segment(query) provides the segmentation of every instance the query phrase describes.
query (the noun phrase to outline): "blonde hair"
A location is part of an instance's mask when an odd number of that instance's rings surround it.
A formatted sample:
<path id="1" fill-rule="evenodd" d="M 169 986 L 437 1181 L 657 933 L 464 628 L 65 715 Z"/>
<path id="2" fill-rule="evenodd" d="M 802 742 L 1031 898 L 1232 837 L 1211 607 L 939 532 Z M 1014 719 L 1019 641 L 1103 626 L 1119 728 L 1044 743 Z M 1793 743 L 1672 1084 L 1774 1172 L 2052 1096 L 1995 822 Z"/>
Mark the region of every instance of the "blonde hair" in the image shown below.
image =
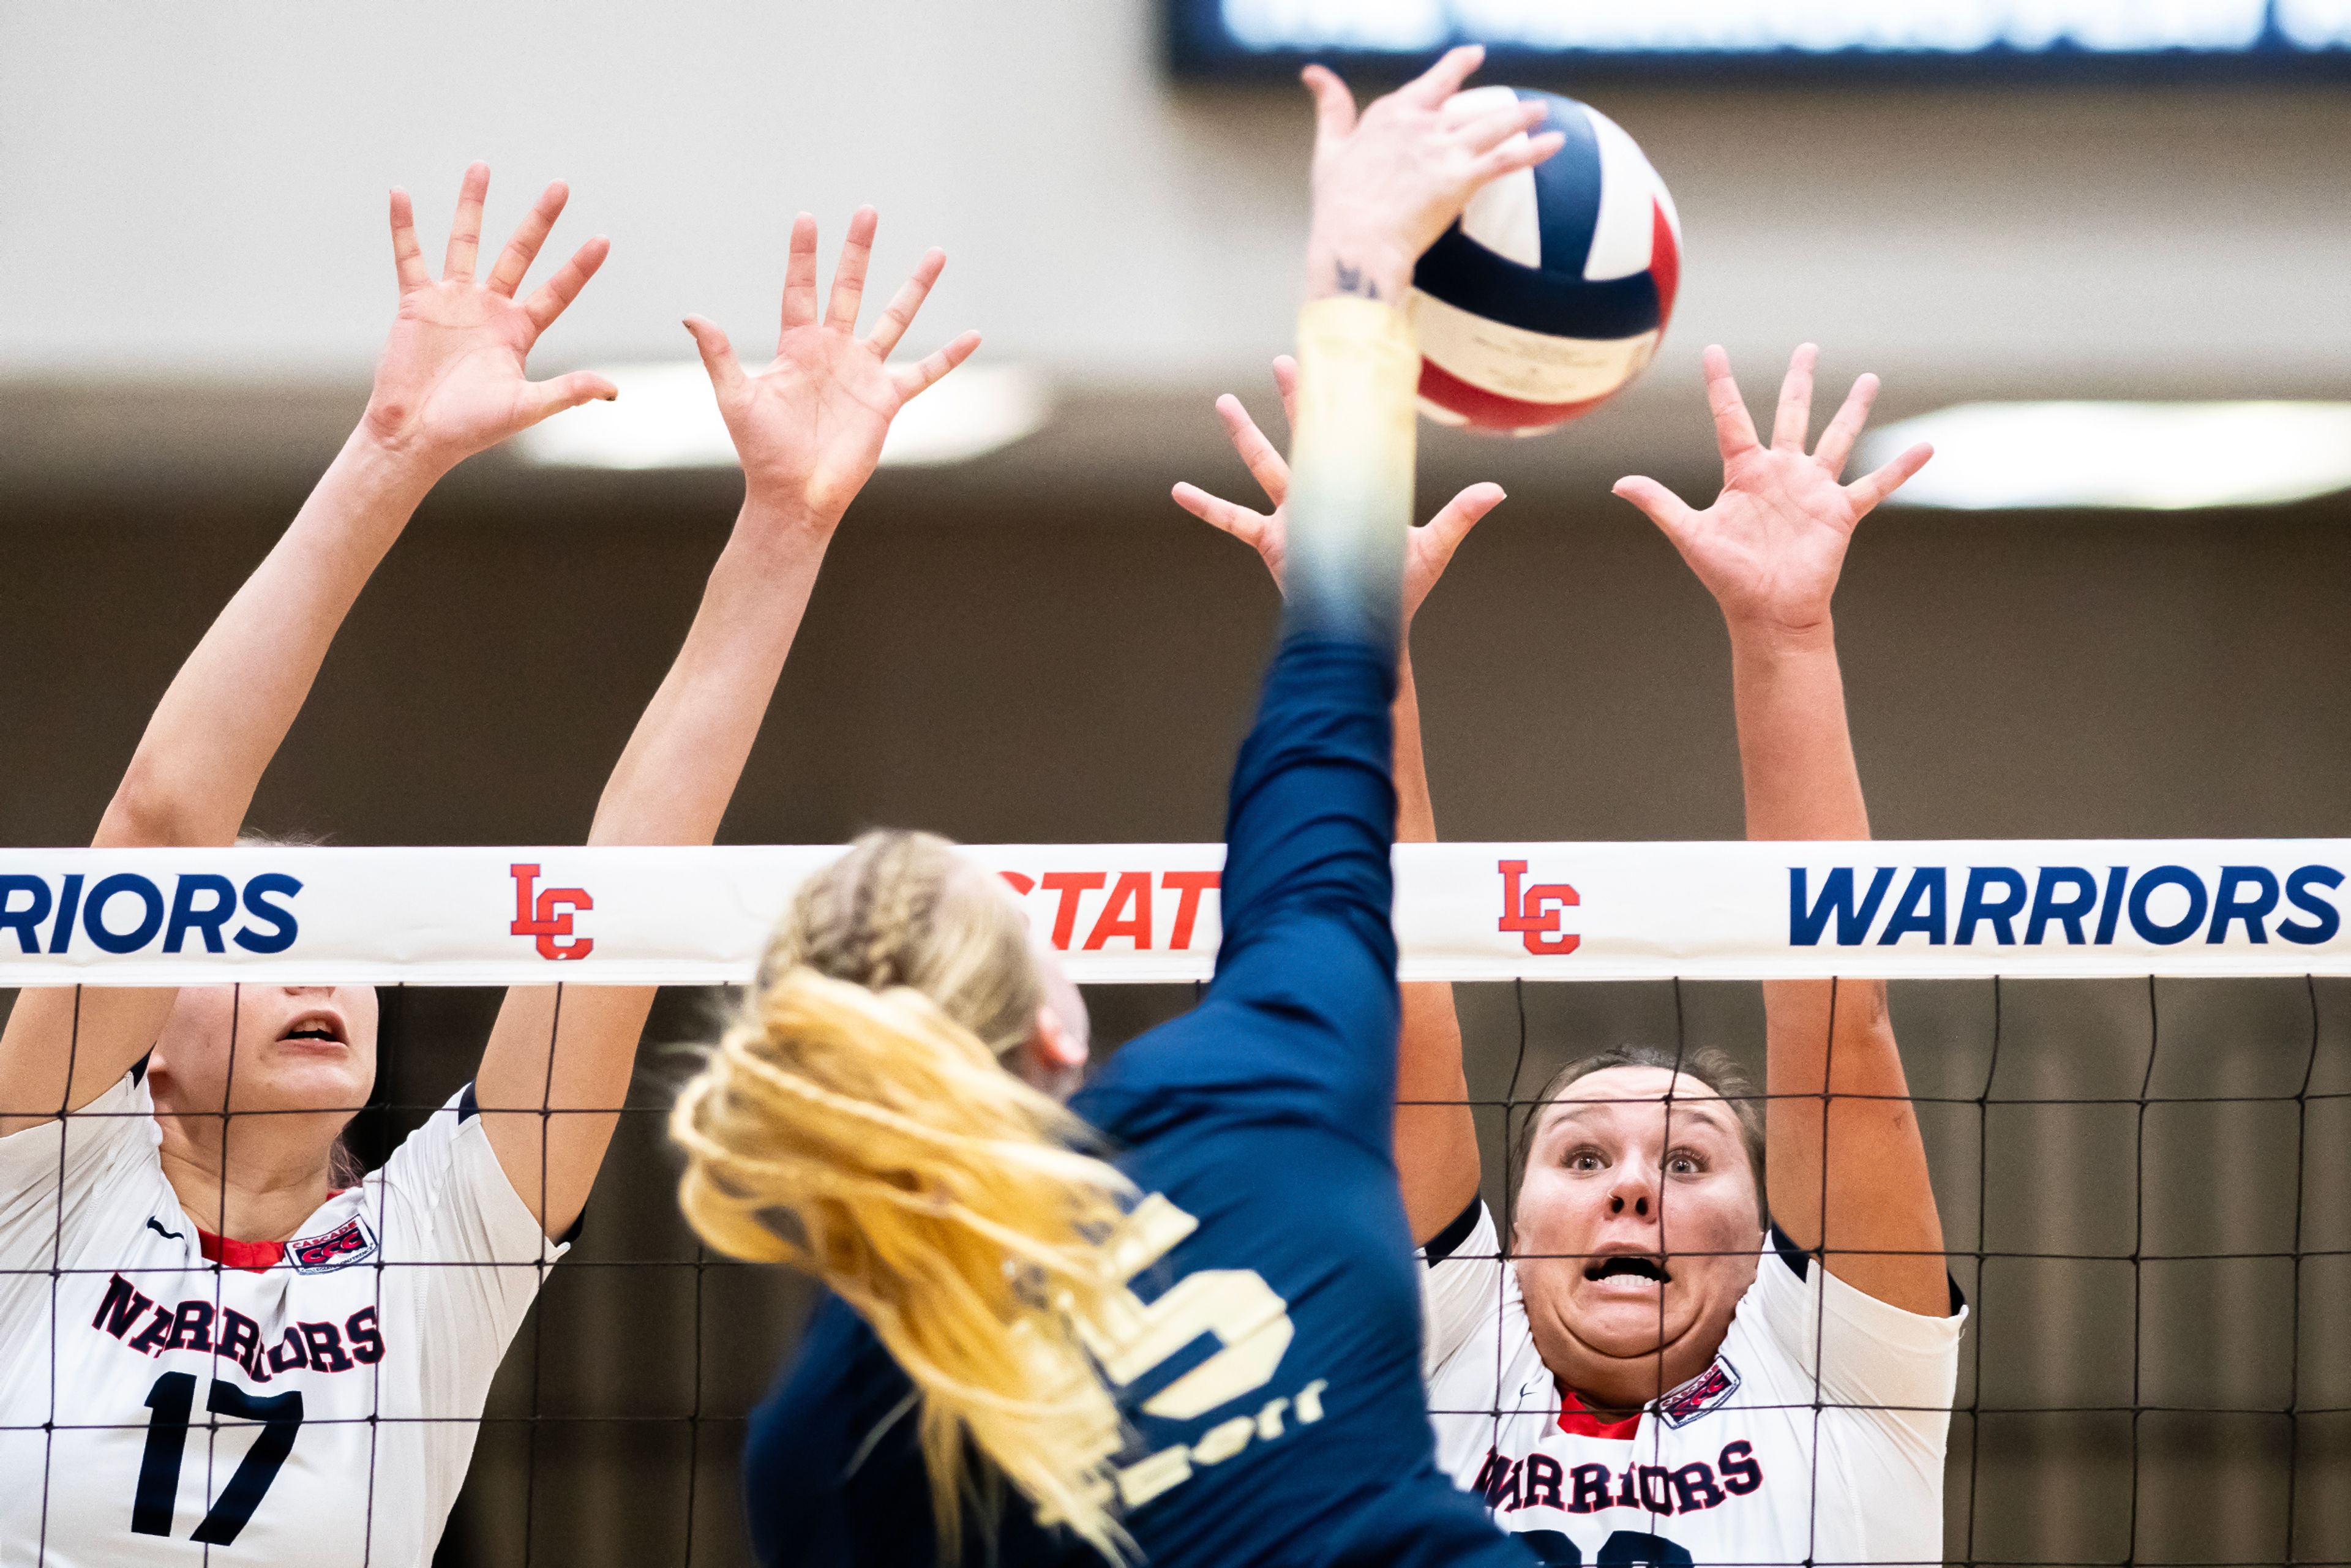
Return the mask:
<path id="1" fill-rule="evenodd" d="M 998 1058 L 1033 1035 L 1042 993 L 1021 912 L 987 875 L 930 834 L 870 833 L 801 890 L 768 950 L 747 1003 L 676 1102 L 669 1133 L 688 1156 L 679 1195 L 687 1219 L 708 1244 L 737 1258 L 789 1264 L 814 1274 L 862 1314 L 921 1394 L 920 1430 L 944 1557 L 959 1547 L 967 1441 L 1034 1504 L 1040 1521 L 1062 1522 L 1111 1560 L 1123 1561 L 1132 1543 L 1109 1510 L 1109 1463 L 1123 1437 L 1120 1413 L 1080 1334 L 1123 1287 L 1106 1248 L 1132 1188 L 1094 1153 L 1091 1128 L 1002 1067 Z"/>

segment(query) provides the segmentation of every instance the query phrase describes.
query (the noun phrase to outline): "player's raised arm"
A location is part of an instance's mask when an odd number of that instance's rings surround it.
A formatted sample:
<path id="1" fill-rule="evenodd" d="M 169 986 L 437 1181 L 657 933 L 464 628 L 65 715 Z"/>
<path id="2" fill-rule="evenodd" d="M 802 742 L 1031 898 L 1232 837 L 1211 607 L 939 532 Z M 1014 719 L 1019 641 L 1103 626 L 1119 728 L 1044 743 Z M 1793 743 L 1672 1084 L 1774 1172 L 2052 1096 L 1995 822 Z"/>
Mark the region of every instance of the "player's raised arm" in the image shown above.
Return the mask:
<path id="1" fill-rule="evenodd" d="M 605 259 L 607 241 L 593 237 L 527 300 L 515 295 L 569 196 L 560 181 L 547 188 L 483 280 L 475 276 L 489 169 L 476 162 L 465 173 L 442 277 L 434 278 L 421 254 L 408 193 L 392 192 L 391 232 L 398 286 L 397 315 L 378 364 L 368 410 L 286 533 L 213 624 L 162 696 L 93 841 L 98 847 L 226 845 L 236 838 L 258 782 L 308 695 L 329 646 L 362 587 L 433 484 L 463 459 L 562 409 L 614 392 L 609 382 L 580 372 L 536 383 L 526 378 L 526 357 Z M 170 989 L 26 989 L 0 1037 L 0 1133 L 85 1105 L 124 1074 L 152 1044 L 172 1003 Z"/>
<path id="2" fill-rule="evenodd" d="M 1459 1025 L 1449 983 L 1402 985 L 1395 1134 L 1396 1163 L 1406 1211 L 1416 1243 L 1425 1242 L 1458 1217 L 1478 1193 L 1481 1171 L 1474 1119 L 1468 1105 Z M 1435 842 L 1437 837 L 1423 750 L 1408 637 L 1414 616 L 1470 528 L 1505 497 L 1500 486 L 1483 482 L 1464 489 L 1426 523 L 1409 530 L 1403 570 L 1403 613 L 1406 637 L 1399 660 L 1397 695 L 1392 708 L 1397 842 Z M 1178 506 L 1256 549 L 1279 586 L 1282 579 L 1290 476 L 1288 464 L 1235 397 L 1227 394 L 1215 406 L 1238 453 L 1272 506 L 1271 513 L 1258 513 L 1186 483 L 1174 486 Z M 1294 425 L 1298 362 L 1287 355 L 1275 359 L 1272 371 L 1287 419 Z"/>
<path id="3" fill-rule="evenodd" d="M 592 844 L 710 844 L 761 724 L 835 527 L 874 468 L 896 411 L 976 350 L 978 335 L 967 332 L 925 360 L 893 366 L 887 361 L 945 265 L 944 252 L 930 250 L 864 338 L 855 330 L 877 218 L 868 207 L 853 215 L 827 300 L 819 308 L 816 222 L 804 213 L 794 223 L 775 359 L 761 371 L 746 372 L 719 328 L 699 317 L 687 318 L 745 471 L 745 502 L 680 653 L 634 731 L 601 797 L 589 841 Z M 618 1118 L 653 993 L 650 988 L 571 987 L 558 1008 L 552 987 L 511 989 L 482 1061 L 475 1086 L 486 1133 L 507 1176 L 551 1235 L 563 1233 L 581 1211 Z"/>
<path id="4" fill-rule="evenodd" d="M 1730 632 L 1738 727 L 1750 840 L 1864 840 L 1870 831 L 1848 728 L 1830 603 L 1855 525 L 1932 455 L 1923 444 L 1848 485 L 1839 482 L 1877 390 L 1875 376 L 1862 376 L 1812 453 L 1806 452 L 1816 350 L 1806 344 L 1792 360 L 1769 444 L 1759 439 L 1721 348 L 1706 350 L 1706 378 L 1726 476 L 1720 496 L 1704 512 L 1692 509 L 1649 478 L 1625 478 L 1615 487 L 1661 528 L 1717 600 Z M 1867 1294 L 1917 1314 L 1940 1316 L 1949 1310 L 1942 1233 L 1881 981 L 1767 982 L 1768 1201 L 1774 1221 L 1802 1248 L 1821 1249 L 1830 1271 Z"/>

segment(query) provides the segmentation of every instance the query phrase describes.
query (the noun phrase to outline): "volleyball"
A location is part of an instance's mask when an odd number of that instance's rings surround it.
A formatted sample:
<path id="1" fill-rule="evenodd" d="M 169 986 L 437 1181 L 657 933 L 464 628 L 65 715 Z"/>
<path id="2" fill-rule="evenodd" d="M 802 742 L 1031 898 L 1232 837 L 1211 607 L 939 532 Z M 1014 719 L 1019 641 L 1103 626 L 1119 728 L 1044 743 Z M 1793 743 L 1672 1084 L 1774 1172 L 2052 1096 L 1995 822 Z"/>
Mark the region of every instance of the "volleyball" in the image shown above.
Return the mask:
<path id="1" fill-rule="evenodd" d="M 1552 159 L 1494 179 L 1473 196 L 1462 216 L 1418 261 L 1410 304 L 1423 356 L 1420 398 L 1422 412 L 1439 423 L 1520 434 L 1539 434 L 1578 417 L 1625 387 L 1650 363 L 1671 315 L 1679 281 L 1682 243 L 1677 214 L 1669 192 L 1633 138 L 1608 117 L 1574 99 L 1491 85 L 1458 93 L 1450 104 L 1465 119 L 1492 112 L 1516 99 L 1543 102 L 1548 114 L 1537 132 L 1557 131 L 1567 140 Z"/>

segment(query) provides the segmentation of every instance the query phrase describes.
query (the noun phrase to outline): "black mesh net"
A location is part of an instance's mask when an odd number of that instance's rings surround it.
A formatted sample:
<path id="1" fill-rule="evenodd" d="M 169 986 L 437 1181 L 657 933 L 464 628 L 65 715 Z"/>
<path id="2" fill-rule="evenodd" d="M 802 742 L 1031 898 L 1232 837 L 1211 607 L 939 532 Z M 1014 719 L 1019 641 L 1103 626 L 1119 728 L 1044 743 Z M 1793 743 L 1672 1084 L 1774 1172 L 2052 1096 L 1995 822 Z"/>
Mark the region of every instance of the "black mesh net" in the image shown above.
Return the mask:
<path id="1" fill-rule="evenodd" d="M 1954 1563 L 2351 1563 L 2351 982 L 2321 978 L 2210 980 L 2151 977 L 2133 980 L 1896 982 L 1890 1005 L 1928 1149 L 1955 1280 L 1971 1304 L 1949 1446 L 1944 1552 Z M 436 1552 L 438 1563 L 745 1563 L 737 1466 L 746 1419 L 791 1345 L 814 1291 L 802 1278 L 707 1253 L 677 1217 L 662 1118 L 684 1064 L 658 1047 L 699 1036 L 714 1005 L 708 993 L 664 992 L 612 1148 L 570 1254 L 552 1269 L 489 1394 L 468 1480 Z M 1614 1042 L 1727 1051 L 1763 1082 L 1761 998 L 1752 983 L 1457 986 L 1490 1203 L 1510 1234 L 1509 1144 L 1537 1088 L 1564 1061 Z M 346 1134 L 358 1166 L 372 1168 L 468 1079 L 500 998 L 492 989 L 385 988 L 376 1092 Z M 228 1427 L 268 1424 L 266 1412 L 211 1406 L 193 1386 L 134 1413 L 150 1434 L 178 1422 L 183 1452 L 218 1508 L 256 1442 L 219 1443 Z M 1098 1040 L 1123 1040 L 1190 1004 L 1189 986 L 1092 989 Z M 0 1260 L 9 1270 L 57 1274 L 53 1257 Z M 36 1425 L 72 1424 L 80 1413 L 58 1408 Z M 10 1346 L 8 1357 L 52 1354 L 52 1346 Z"/>

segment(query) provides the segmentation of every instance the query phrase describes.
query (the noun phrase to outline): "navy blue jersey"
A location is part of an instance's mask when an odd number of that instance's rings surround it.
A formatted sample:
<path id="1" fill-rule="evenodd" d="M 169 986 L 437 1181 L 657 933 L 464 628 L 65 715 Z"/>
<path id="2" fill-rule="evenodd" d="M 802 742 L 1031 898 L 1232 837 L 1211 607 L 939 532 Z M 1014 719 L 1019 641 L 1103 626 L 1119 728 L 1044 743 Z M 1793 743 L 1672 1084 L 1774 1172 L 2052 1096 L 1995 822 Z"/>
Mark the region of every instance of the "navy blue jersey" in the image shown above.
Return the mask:
<path id="1" fill-rule="evenodd" d="M 1421 1378 L 1419 1281 L 1391 1150 L 1398 1009 L 1391 913 L 1393 653 L 1357 640 L 1292 633 L 1278 654 L 1232 783 L 1217 972 L 1198 1007 L 1121 1050 L 1072 1106 L 1109 1137 L 1141 1191 L 1133 1319 L 1095 1348 L 1134 1431 L 1117 1465 L 1123 1521 L 1158 1568 L 1238 1568 L 1242 1564 L 1517 1566 L 1531 1561 L 1437 1470 Z M 754 1544 L 765 1564 L 914 1564 L 936 1559 L 909 1384 L 854 1313 L 829 1301 L 786 1380 L 754 1416 L 746 1462 Z M 1081 1542 L 1038 1528 L 1014 1496 L 997 1538 L 963 1560 L 1029 1564 L 1092 1560 Z"/>

